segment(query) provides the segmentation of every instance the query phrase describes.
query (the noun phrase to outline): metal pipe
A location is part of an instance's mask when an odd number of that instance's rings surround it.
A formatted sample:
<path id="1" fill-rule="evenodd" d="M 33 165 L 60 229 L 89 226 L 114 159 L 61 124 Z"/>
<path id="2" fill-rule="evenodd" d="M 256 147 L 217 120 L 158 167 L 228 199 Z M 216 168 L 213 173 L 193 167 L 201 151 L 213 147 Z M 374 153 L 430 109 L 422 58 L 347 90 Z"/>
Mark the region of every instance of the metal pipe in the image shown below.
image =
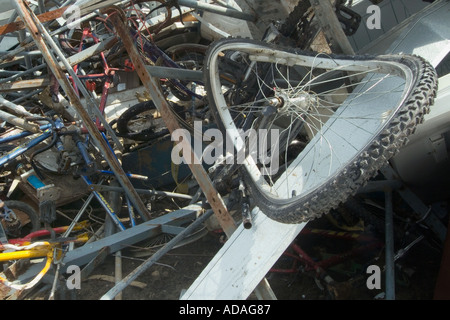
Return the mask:
<path id="1" fill-rule="evenodd" d="M 185 194 L 169 192 L 152 190 L 142 189 L 135 189 L 137 193 L 141 194 L 150 195 L 164 196 L 178 198 L 186 199 L 190 200 L 194 198 L 193 197 L 189 195 Z M 124 192 L 124 189 L 120 187 L 111 186 L 103 185 L 98 185 L 94 184 L 89 186 L 92 191 L 107 191 L 120 192 Z"/>
<path id="2" fill-rule="evenodd" d="M 211 4 L 193 0 L 178 0 L 179 5 L 191 8 L 202 10 L 227 16 L 238 19 L 249 21 L 256 21 L 256 16 L 252 14 L 243 12 L 233 9 L 223 7 Z"/>
<path id="3" fill-rule="evenodd" d="M 18 105 L 7 100 L 0 96 L 0 105 L 3 105 L 14 113 L 19 115 L 29 117 L 27 116 L 35 117 L 36 115 L 29 112 L 23 106 L 19 105 Z"/>
<path id="4" fill-rule="evenodd" d="M 393 219 L 392 190 L 385 190 L 385 230 L 385 249 L 386 271 L 386 300 L 395 300 L 395 267 L 394 254 Z"/>
<path id="5" fill-rule="evenodd" d="M 75 217 L 67 229 L 62 236 L 64 239 L 64 237 L 68 237 L 69 235 L 72 231 L 75 226 L 78 222 L 82 215 L 85 211 L 89 205 L 91 201 L 94 197 L 94 195 L 95 194 L 91 193 L 86 200 L 83 205 L 80 209 Z"/>
<path id="6" fill-rule="evenodd" d="M 27 131 L 29 131 L 35 133 L 40 133 L 39 126 L 28 122 L 19 117 L 16 116 L 8 113 L 4 111 L 0 110 L 0 118 L 9 123 L 13 125 L 21 128 Z"/>
<path id="7" fill-rule="evenodd" d="M 16 79 L 23 76 L 45 68 L 46 66 L 46 64 L 42 64 L 37 66 L 28 68 L 27 66 L 27 70 L 19 73 L 8 78 L 4 78 L 0 80 L 0 83 L 4 83 L 15 80 Z"/>
<path id="8" fill-rule="evenodd" d="M 354 55 L 355 53 L 347 37 L 342 29 L 342 27 L 337 17 L 333 6 L 330 0 L 310 0 L 310 2 L 315 11 L 316 16 L 317 16 L 321 26 L 328 39 L 332 44 L 334 53 L 338 53 L 339 49 L 344 54 Z"/>
<path id="9" fill-rule="evenodd" d="M 203 72 L 201 71 L 184 69 L 171 67 L 155 66 L 148 65 L 146 67 L 149 73 L 153 76 L 159 78 L 164 78 L 182 80 L 200 81 L 204 81 Z"/>
<path id="10" fill-rule="evenodd" d="M 21 102 L 26 100 L 27 99 L 36 95 L 44 91 L 44 89 L 39 89 L 26 94 L 25 95 L 21 94 L 21 97 L 12 101 L 11 102 L 15 104 L 21 103 Z"/>
<path id="11" fill-rule="evenodd" d="M 25 38 L 26 38 L 26 34 L 25 30 L 20 30 L 18 33 L 18 38 L 20 43 L 22 43 Z M 32 68 L 32 64 L 31 59 L 29 56 L 25 56 L 24 58 L 26 67 L 27 69 L 28 70 Z"/>

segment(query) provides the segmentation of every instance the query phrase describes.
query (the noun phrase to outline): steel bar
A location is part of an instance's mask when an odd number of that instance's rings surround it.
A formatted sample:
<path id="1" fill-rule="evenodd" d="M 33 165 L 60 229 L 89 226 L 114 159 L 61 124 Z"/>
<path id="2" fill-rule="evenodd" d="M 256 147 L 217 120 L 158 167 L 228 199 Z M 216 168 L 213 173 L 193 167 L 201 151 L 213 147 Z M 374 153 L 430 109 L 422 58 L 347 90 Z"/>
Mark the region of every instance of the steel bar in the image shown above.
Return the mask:
<path id="1" fill-rule="evenodd" d="M 235 9 L 227 8 L 211 4 L 193 0 L 178 0 L 179 5 L 187 7 L 215 13 L 226 16 L 238 19 L 249 21 L 256 21 L 256 16 L 252 14 L 243 12 Z"/>
<path id="2" fill-rule="evenodd" d="M 21 128 L 27 131 L 33 132 L 34 133 L 38 133 L 40 132 L 39 127 L 38 125 L 31 123 L 28 122 L 21 118 L 14 115 L 8 113 L 4 111 L 0 110 L 0 119 L 1 119 L 13 125 Z"/>
<path id="3" fill-rule="evenodd" d="M 13 100 L 10 102 L 17 104 L 22 102 L 44 91 L 44 89 L 37 89 L 39 90 L 32 91 L 26 94 L 20 94 L 20 98 Z"/>
<path id="4" fill-rule="evenodd" d="M 394 236 L 393 217 L 392 190 L 385 191 L 385 249 L 386 271 L 386 300 L 395 300 L 395 272 L 394 249 Z"/>
<path id="5" fill-rule="evenodd" d="M 14 113 L 18 115 L 25 116 L 34 117 L 38 115 L 31 113 L 26 110 L 23 106 L 15 104 L 7 100 L 0 96 L 0 105 L 2 105 L 4 106 Z"/>
<path id="6" fill-rule="evenodd" d="M 22 52 L 16 55 L 16 57 L 33 56 L 40 56 L 41 54 L 41 52 L 37 50 L 32 50 L 34 51 L 30 51 Z M 8 51 L 0 51 L 0 55 L 5 55 L 11 53 Z"/>
<path id="7" fill-rule="evenodd" d="M 172 249 L 182 240 L 197 227 L 207 220 L 213 214 L 213 210 L 208 210 L 182 231 L 154 254 L 137 268 L 130 273 L 113 287 L 107 293 L 101 297 L 101 300 L 111 300 L 116 296 L 124 289 L 141 274 L 154 264 L 163 256 Z"/>
<path id="8" fill-rule="evenodd" d="M 28 70 L 32 68 L 32 64 L 30 56 L 24 56 L 25 65 L 27 70 Z M 26 37 L 26 30 L 20 30 L 18 33 L 18 37 L 19 43 L 22 43 L 23 41 Z"/>
<path id="9" fill-rule="evenodd" d="M 171 133 L 180 128 L 180 126 L 177 119 L 171 111 L 167 101 L 159 90 L 159 86 L 156 79 L 150 74 L 141 58 L 126 26 L 119 11 L 114 11 L 110 16 L 110 20 L 115 27 L 118 34 L 127 50 L 130 57 L 142 82 L 150 94 L 167 127 Z M 200 187 L 201 187 L 219 222 L 225 233 L 229 236 L 233 233 L 236 228 L 236 224 L 227 209 L 222 199 L 216 190 L 210 178 L 193 150 L 191 145 L 186 137 L 179 143 L 183 143 L 185 148 L 182 150 L 188 150 L 184 158 L 191 159 L 189 166 Z"/>
<path id="10" fill-rule="evenodd" d="M 0 84 L 0 92 L 14 92 L 22 90 L 28 90 L 44 88 L 48 86 L 49 86 L 50 82 L 48 79 L 33 79 L 31 80 L 25 80 L 17 81 L 12 83 L 8 83 Z"/>
<path id="11" fill-rule="evenodd" d="M 122 274 L 122 255 L 121 251 L 117 251 L 115 255 L 115 284 L 117 285 L 121 282 L 123 277 Z M 122 300 L 122 292 L 120 292 L 116 295 L 115 300 Z"/>
<path id="12" fill-rule="evenodd" d="M 161 196 L 179 198 L 191 200 L 193 197 L 187 194 L 176 193 L 170 192 L 153 190 L 143 189 L 135 189 L 138 194 L 150 195 Z M 103 185 L 92 184 L 89 186 L 90 190 L 95 191 L 101 192 L 105 191 L 124 192 L 124 189 L 120 187 L 111 186 Z"/>
<path id="13" fill-rule="evenodd" d="M 40 51 L 42 52 L 45 60 L 60 84 L 62 88 L 69 98 L 71 103 L 83 121 L 89 133 L 114 173 L 116 174 L 116 178 L 124 189 L 131 202 L 142 217 L 150 218 L 150 214 L 129 180 L 126 175 L 123 169 L 105 140 L 98 130 L 96 126 L 83 106 L 80 100 L 64 73 L 61 69 L 50 51 L 47 47 L 41 34 L 33 18 L 36 19 L 33 12 L 27 12 L 27 8 L 23 0 L 14 1 L 18 12 L 28 29 Z"/>
<path id="14" fill-rule="evenodd" d="M 201 71 L 191 70 L 178 68 L 158 66 L 150 66 L 146 66 L 149 73 L 153 76 L 157 78 L 164 78 L 182 80 L 200 81 L 204 81 L 203 72 Z"/>
<path id="15" fill-rule="evenodd" d="M 97 267 L 102 263 L 104 262 L 107 257 L 110 253 L 110 248 L 108 246 L 101 248 L 98 252 L 98 253 L 81 271 L 80 277 L 82 281 L 87 280 L 90 275 L 95 269 Z"/>
<path id="16" fill-rule="evenodd" d="M 117 13 L 111 15 L 110 19 L 122 41 L 131 59 L 142 82 L 150 94 L 168 129 L 172 133 L 180 127 L 177 119 L 170 110 L 168 103 L 160 91 L 159 86 L 157 81 L 148 71 L 138 52 L 127 28 L 121 17 L 125 17 L 117 11 L 112 11 Z M 184 156 L 193 160 L 189 162 L 189 167 L 208 201 L 221 227 L 227 236 L 230 237 L 237 227 L 234 221 L 224 203 L 222 198 L 215 188 L 211 180 L 191 146 L 187 137 L 183 136 L 181 143 L 183 144 L 183 150 L 187 151 Z M 258 285 L 255 290 L 258 296 L 263 297 L 270 297 L 274 298 L 275 296 L 265 279 L 263 279 Z"/>
<path id="17" fill-rule="evenodd" d="M 34 67 L 28 67 L 27 65 L 27 70 L 14 75 L 7 78 L 4 78 L 0 79 L 0 83 L 5 83 L 11 81 L 28 74 L 33 73 L 36 71 L 42 70 L 42 69 L 46 68 L 46 64 L 42 64 Z"/>
<path id="18" fill-rule="evenodd" d="M 92 260 L 102 248 L 109 247 L 110 253 L 114 253 L 127 247 L 142 241 L 161 234 L 162 232 L 162 225 L 166 224 L 177 225 L 183 225 L 197 218 L 203 210 L 199 204 L 194 204 L 172 212 L 157 218 L 141 223 L 134 227 L 102 238 L 96 241 L 88 243 L 71 251 L 67 252 L 62 262 L 63 262 L 65 268 L 71 265 L 76 265 L 81 266 Z"/>

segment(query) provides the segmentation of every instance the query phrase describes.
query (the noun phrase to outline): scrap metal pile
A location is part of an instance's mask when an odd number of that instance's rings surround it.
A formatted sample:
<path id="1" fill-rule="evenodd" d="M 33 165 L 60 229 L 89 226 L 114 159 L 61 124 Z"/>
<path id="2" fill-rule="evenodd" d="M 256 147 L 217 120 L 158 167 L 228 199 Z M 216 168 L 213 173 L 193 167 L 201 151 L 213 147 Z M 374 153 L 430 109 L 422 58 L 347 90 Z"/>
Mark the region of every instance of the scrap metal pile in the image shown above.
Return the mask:
<path id="1" fill-rule="evenodd" d="M 43 282 L 50 284 L 48 297 L 53 300 L 65 286 L 61 281 L 76 269 L 83 279 L 109 255 L 130 248 L 150 248 L 149 240 L 161 239 L 157 251 L 129 276 L 118 283 L 105 297 L 113 298 L 141 273 L 177 245 L 198 239 L 210 230 L 219 230 L 229 237 L 240 226 L 252 228 L 252 210 L 257 207 L 275 221 L 295 224 L 319 217 L 335 208 L 365 184 L 401 146 L 433 102 L 436 91 L 436 77 L 433 69 L 426 61 L 413 57 L 372 60 L 354 58 L 342 39 L 356 31 L 361 21 L 359 16 L 336 1 L 333 9 L 328 1 L 283 1 L 289 8 L 278 8 L 274 1 L 254 1 L 255 7 L 265 8 L 255 20 L 256 10 L 237 10 L 220 1 L 157 0 L 1 1 L 2 6 L 10 6 L 0 25 L 0 173 L 0 259 L 3 264 L 0 280 L 0 299 L 23 299 Z M 331 14 L 335 23 L 341 25 L 320 50 L 325 54 L 300 53 L 294 49 L 308 49 L 320 34 L 320 18 L 335 10 L 345 10 L 347 16 Z M 243 138 L 238 130 L 258 128 L 258 147 L 254 153 L 252 137 Z M 222 19 L 211 24 L 205 13 L 211 13 Z M 397 87 L 406 88 L 379 96 L 381 92 Z M 339 58 L 329 56 L 330 52 L 348 54 Z M 243 162 L 239 157 L 241 149 L 248 151 Z M 218 131 L 227 134 L 220 144 Z M 399 134 L 390 134 L 397 123 Z M 410 73 L 422 80 L 413 82 Z M 229 30 L 238 32 L 231 40 Z M 347 139 L 349 122 L 352 134 Z M 402 117 L 402 107 L 409 111 Z"/>
<path id="2" fill-rule="evenodd" d="M 187 234 L 204 234 L 202 224 L 211 214 L 202 207 L 202 192 L 187 165 L 173 164 L 171 159 L 172 141 L 169 133 L 179 127 L 189 128 L 195 119 L 208 123 L 212 119 L 205 107 L 205 92 L 202 85 L 201 67 L 209 41 L 201 37 L 194 9 L 179 6 L 176 1 L 80 1 L 66 5 L 63 1 L 57 6 L 45 2 L 11 1 L 11 15 L 0 28 L 2 42 L 0 63 L 1 147 L 1 222 L 0 232 L 4 270 L 0 276 L 1 298 L 21 298 L 47 275 L 57 280 L 69 266 L 82 267 L 103 257 L 102 252 L 113 253 L 126 246 L 165 235 L 170 239 L 181 233 L 182 240 Z M 200 168 L 198 172 L 208 182 L 207 172 Z M 44 261 L 30 265 L 30 258 Z M 196 224 L 180 232 L 195 219 Z M 235 225 L 231 219 L 223 228 Z M 56 284 L 49 296 L 55 297 Z M 21 275 L 27 269 L 32 276 Z M 139 70 L 148 66 L 154 69 Z"/>

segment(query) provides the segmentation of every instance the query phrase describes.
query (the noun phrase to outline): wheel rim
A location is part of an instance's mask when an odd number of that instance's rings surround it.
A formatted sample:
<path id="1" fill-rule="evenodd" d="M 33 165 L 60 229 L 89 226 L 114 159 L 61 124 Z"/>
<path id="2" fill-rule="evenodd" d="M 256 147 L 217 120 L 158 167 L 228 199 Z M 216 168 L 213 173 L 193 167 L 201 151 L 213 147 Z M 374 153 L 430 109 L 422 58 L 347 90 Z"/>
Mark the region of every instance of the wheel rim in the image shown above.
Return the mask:
<path id="1" fill-rule="evenodd" d="M 281 68 L 290 69 L 280 79 L 290 83 L 298 82 L 298 84 L 274 88 L 275 95 L 270 95 L 271 99 L 285 100 L 281 109 L 285 112 L 284 117 L 292 119 L 303 119 L 304 130 L 309 136 L 306 146 L 289 165 L 280 163 L 280 168 L 285 173 L 276 175 L 277 180 L 272 182 L 267 170 L 262 173 L 256 158 L 248 156 L 242 163 L 261 193 L 273 203 L 284 204 L 295 201 L 312 193 L 335 178 L 364 151 L 373 143 L 375 137 L 379 136 L 396 115 L 399 108 L 405 101 L 415 81 L 414 75 L 409 67 L 395 61 L 373 60 L 355 61 L 331 58 L 323 55 L 309 56 L 301 56 L 260 45 L 242 42 L 236 42 L 214 47 L 207 56 L 209 68 L 208 73 L 210 94 L 217 111 L 217 115 L 238 151 L 246 146 L 236 127 L 231 110 L 239 108 L 243 110 L 255 105 L 255 99 L 244 105 L 230 106 L 227 102 L 220 76 L 220 57 L 226 55 L 226 50 L 239 50 L 248 54 L 249 61 L 270 62 L 273 66 L 270 72 L 282 75 Z M 333 70 L 351 72 L 351 76 L 341 77 L 338 81 L 360 79 L 359 84 L 339 86 L 339 90 L 352 88 L 343 103 L 325 102 L 324 98 L 337 98 L 341 95 L 336 86 L 330 90 L 312 94 L 311 88 L 333 82 L 326 76 L 338 72 Z M 294 79 L 292 69 L 312 65 L 304 78 Z M 298 101 L 309 99 L 309 112 L 305 108 L 306 104 L 298 108 Z M 271 88 L 253 71 L 258 78 L 260 88 Z M 312 76 L 319 68 L 329 70 L 319 76 Z M 286 131 L 288 127 L 282 129 Z"/>

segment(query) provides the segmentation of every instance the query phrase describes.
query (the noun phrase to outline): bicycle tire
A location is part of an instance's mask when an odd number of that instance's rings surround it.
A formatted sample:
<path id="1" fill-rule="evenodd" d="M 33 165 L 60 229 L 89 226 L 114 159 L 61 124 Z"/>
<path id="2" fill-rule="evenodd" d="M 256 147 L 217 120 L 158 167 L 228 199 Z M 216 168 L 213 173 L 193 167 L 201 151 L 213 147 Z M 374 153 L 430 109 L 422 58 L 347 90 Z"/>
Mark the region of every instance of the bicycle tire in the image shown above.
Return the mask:
<path id="1" fill-rule="evenodd" d="M 203 65 L 204 56 L 207 49 L 206 45 L 187 43 L 173 46 L 165 50 L 165 53 L 181 68 L 185 68 L 191 70 L 196 70 L 198 71 L 202 69 Z M 203 87 L 203 84 L 184 81 L 173 81 L 176 79 L 167 79 L 166 85 L 172 94 L 181 101 L 191 101 L 195 98 L 198 99 L 205 94 L 202 94 L 200 86 Z M 164 66 L 165 62 L 164 57 L 160 56 L 154 64 L 158 66 Z M 197 87 L 192 88 L 192 84 Z M 199 94 L 196 93 L 200 90 Z"/>
<path id="2" fill-rule="evenodd" d="M 170 133 L 163 120 L 160 116 L 154 117 L 158 112 L 157 108 L 152 100 L 148 101 L 144 101 L 132 106 L 123 112 L 116 121 L 117 135 L 120 137 L 138 141 L 149 141 L 160 138 Z M 171 106 L 172 111 L 180 121 L 184 121 L 185 115 L 184 116 L 185 108 L 177 104 L 172 103 Z M 133 125 L 133 121 L 137 121 L 139 125 Z M 153 120 L 157 120 L 154 123 Z"/>
<path id="3" fill-rule="evenodd" d="M 271 73 L 284 72 L 287 89 L 281 87 L 272 87 L 273 83 L 266 84 L 261 76 L 254 71 L 260 87 L 273 92 L 272 101 L 278 90 L 279 100 L 285 99 L 284 106 L 286 112 L 294 110 L 295 120 L 303 122 L 313 135 L 291 163 L 286 169 L 272 186 L 267 183 L 268 178 L 262 174 L 254 158 L 247 156 L 242 163 L 242 175 L 255 206 L 272 219 L 282 223 L 296 224 L 318 217 L 336 207 L 348 197 L 355 194 L 407 141 L 407 136 L 413 133 L 433 103 L 437 88 L 437 76 L 433 67 L 421 57 L 408 55 L 356 56 L 325 55 L 288 48 L 280 48 L 257 40 L 221 39 L 210 46 L 205 59 L 205 82 L 211 109 L 220 129 L 234 142 L 235 152 L 245 148 L 245 143 L 239 135 L 231 110 L 246 114 L 246 119 L 263 99 L 239 106 L 227 105 L 225 90 L 220 79 L 220 60 L 227 50 L 241 51 L 252 61 L 257 61 L 255 70 L 260 63 L 273 64 Z M 326 86 L 331 86 L 331 82 L 338 82 L 332 90 L 319 91 L 325 96 L 333 94 L 342 87 L 354 89 L 347 94 L 343 102 L 325 106 L 319 98 L 319 94 L 305 87 L 299 79 L 287 78 L 286 74 L 297 72 L 298 66 L 307 67 L 309 76 L 305 80 L 309 87 L 323 85 L 326 81 L 314 80 L 313 72 L 327 81 Z M 383 76 L 366 75 L 358 85 L 348 83 L 356 77 L 361 78 L 364 68 L 371 72 L 390 73 Z M 301 103 L 293 104 L 295 98 L 309 99 L 301 112 L 296 113 Z M 351 73 L 344 79 L 333 78 L 335 73 L 340 73 Z M 392 89 L 394 84 L 401 88 L 397 91 L 369 91 L 375 88 L 379 90 Z M 287 187 L 282 198 L 275 189 Z M 371 100 L 360 98 L 363 94 L 368 96 L 372 95 Z M 319 66 L 330 71 L 317 72 Z M 262 116 L 260 111 L 259 116 L 254 118 L 256 123 Z M 269 98 L 266 91 L 259 96 Z M 369 90 L 360 92 L 365 86 Z M 387 101 L 393 106 L 387 108 Z M 288 183 L 284 186 L 280 184 L 284 181 Z M 294 79 L 298 82 L 293 88 Z M 309 114 L 310 110 L 318 113 Z M 315 159 L 316 153 L 321 157 Z M 287 155 L 287 149 L 282 151 Z M 317 120 L 319 124 L 312 124 Z"/>
<path id="4" fill-rule="evenodd" d="M 7 236 L 16 238 L 25 236 L 32 232 L 39 230 L 41 226 L 38 214 L 36 212 L 30 205 L 22 201 L 14 200 L 7 200 L 3 202 L 9 209 L 13 210 L 18 217 L 18 221 L 7 222 L 2 219 L 1 223 L 2 223 L 5 230 Z M 23 225 L 22 222 L 26 222 Z M 20 222 L 20 225 L 16 224 Z"/>
<path id="5" fill-rule="evenodd" d="M 117 128 L 118 136 L 132 140 L 143 141 L 149 141 L 163 136 L 169 133 L 168 129 L 164 126 L 157 127 L 152 121 L 155 117 L 149 113 L 150 120 L 144 114 L 157 111 L 156 107 L 153 101 L 144 101 L 130 107 L 121 114 L 117 120 Z M 137 118 L 143 119 L 145 120 L 140 120 L 141 124 L 140 128 L 132 128 L 131 123 Z"/>

